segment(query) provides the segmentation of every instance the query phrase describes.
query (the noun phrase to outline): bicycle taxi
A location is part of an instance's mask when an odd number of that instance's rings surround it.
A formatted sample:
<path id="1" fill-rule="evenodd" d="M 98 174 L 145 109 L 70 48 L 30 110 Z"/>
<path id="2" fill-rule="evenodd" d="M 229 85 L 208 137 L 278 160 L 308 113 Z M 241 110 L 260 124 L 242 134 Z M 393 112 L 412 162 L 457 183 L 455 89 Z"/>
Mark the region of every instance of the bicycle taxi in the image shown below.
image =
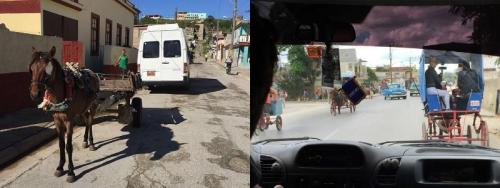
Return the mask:
<path id="1" fill-rule="evenodd" d="M 419 91 L 421 100 L 424 106 L 426 120 L 422 124 L 422 134 L 424 140 L 438 139 L 450 142 L 465 142 L 477 144 L 484 146 L 489 146 L 488 131 L 486 123 L 482 119 L 480 114 L 483 91 L 484 91 L 482 54 L 477 54 L 448 51 L 425 49 L 425 46 L 420 60 L 419 77 Z M 429 95 L 426 90 L 425 71 L 432 57 L 437 61 L 442 73 L 446 69 L 445 65 L 458 64 L 459 60 L 464 60 L 469 62 L 471 69 L 477 73 L 480 92 L 472 92 L 467 96 L 457 96 L 456 90 L 450 94 L 451 110 L 443 110 L 444 99 L 436 95 Z"/>

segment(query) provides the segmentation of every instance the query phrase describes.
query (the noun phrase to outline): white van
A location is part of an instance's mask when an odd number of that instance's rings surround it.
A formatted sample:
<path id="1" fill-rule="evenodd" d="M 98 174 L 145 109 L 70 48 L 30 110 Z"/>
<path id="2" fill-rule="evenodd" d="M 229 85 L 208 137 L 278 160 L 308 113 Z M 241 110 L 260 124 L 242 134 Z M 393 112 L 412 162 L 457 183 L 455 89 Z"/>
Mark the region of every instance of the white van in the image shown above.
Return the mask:
<path id="1" fill-rule="evenodd" d="M 189 78 L 190 74 L 189 67 L 188 49 L 186 43 L 184 32 L 177 24 L 165 24 L 161 25 L 156 25 L 148 26 L 147 30 L 143 31 L 140 38 L 138 61 L 138 72 L 140 73 L 143 85 L 150 87 L 153 86 L 160 86 L 176 84 L 181 84 L 187 87 L 189 84 Z"/>

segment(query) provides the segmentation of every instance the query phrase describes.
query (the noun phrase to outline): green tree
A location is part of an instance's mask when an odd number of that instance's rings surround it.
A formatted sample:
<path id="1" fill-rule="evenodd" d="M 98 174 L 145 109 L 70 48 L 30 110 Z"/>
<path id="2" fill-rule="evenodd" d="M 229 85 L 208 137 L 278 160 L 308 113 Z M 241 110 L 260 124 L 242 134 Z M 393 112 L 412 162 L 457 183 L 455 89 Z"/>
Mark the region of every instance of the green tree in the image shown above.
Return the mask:
<path id="1" fill-rule="evenodd" d="M 371 68 L 367 68 L 368 79 L 370 82 L 374 82 L 379 81 L 378 78 L 375 73 Z"/>
<path id="2" fill-rule="evenodd" d="M 145 17 L 141 19 L 140 22 L 142 25 L 156 24 L 157 22 L 158 21 L 151 18 L 147 17 Z"/>
<path id="3" fill-rule="evenodd" d="M 215 30 L 216 28 L 216 21 L 214 17 L 210 15 L 207 17 L 208 18 L 204 20 L 205 27 L 209 30 Z"/>
<path id="4" fill-rule="evenodd" d="M 280 48 L 277 50 L 283 50 L 288 49 L 288 59 L 290 63 L 286 73 L 281 75 L 282 79 L 277 81 L 278 86 L 284 89 L 288 92 L 290 98 L 294 99 L 302 95 L 302 90 L 307 89 L 312 94 L 315 78 L 321 73 L 315 67 L 312 59 L 307 56 L 302 45 L 294 45 L 287 47 Z"/>
<path id="5" fill-rule="evenodd" d="M 498 23 L 498 19 L 500 16 L 500 5 L 476 6 L 472 6 L 456 5 L 451 7 L 449 11 L 453 14 L 462 17 L 462 24 L 464 25 L 470 22 L 473 26 L 473 32 L 469 37 L 475 45 L 481 46 L 482 52 L 488 54 L 500 54 L 500 43 L 498 42 L 500 39 L 500 27 Z"/>

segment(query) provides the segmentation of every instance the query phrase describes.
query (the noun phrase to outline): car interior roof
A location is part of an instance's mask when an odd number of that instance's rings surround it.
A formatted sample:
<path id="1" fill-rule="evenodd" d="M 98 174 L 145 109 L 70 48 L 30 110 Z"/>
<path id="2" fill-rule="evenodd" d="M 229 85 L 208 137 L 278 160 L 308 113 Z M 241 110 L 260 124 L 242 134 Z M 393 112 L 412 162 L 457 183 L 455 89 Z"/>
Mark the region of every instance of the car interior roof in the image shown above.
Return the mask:
<path id="1" fill-rule="evenodd" d="M 280 21 L 287 19 L 298 21 L 299 23 L 316 22 L 328 23 L 329 22 L 344 22 L 356 25 L 362 26 L 369 17 L 374 15 L 370 15 L 374 8 L 386 9 L 390 12 L 391 7 L 383 7 L 384 5 L 405 6 L 428 5 L 441 5 L 445 6 L 456 5 L 500 5 L 500 1 L 494 0 L 480 0 L 476 1 L 460 0 L 437 0 L 435 1 L 427 0 L 356 0 L 265 0 L 256 0 L 253 2 L 277 2 L 273 4 L 256 4 L 259 9 L 265 6 L 273 12 L 267 19 L 281 19 Z M 466 37 L 456 38 L 448 36 L 447 39 L 431 44 L 425 43 L 415 43 L 411 45 L 400 44 L 392 45 L 394 47 L 428 49 L 474 53 L 479 53 L 491 55 L 500 55 L 500 51 L 488 49 L 488 50 L 483 49 L 481 45 L 473 44 Z M 371 44 L 361 43 L 356 39 L 356 41 L 337 44 L 343 44 L 363 46 L 377 46 L 386 47 L 391 46 L 391 42 L 386 41 L 375 45 Z M 291 27 L 280 25 L 275 21 L 275 28 L 282 28 L 276 32 L 280 33 L 293 32 Z M 366 32 L 381 26 L 375 26 L 365 27 L 363 31 Z M 359 27 L 355 27 L 356 38 L 360 37 L 360 32 Z M 278 16 L 281 12 L 285 13 L 288 18 Z M 466 30 L 471 30 L 473 29 L 463 26 L 459 29 Z M 278 40 L 276 44 L 286 44 L 288 43 Z M 400 40 L 417 40 L 408 37 Z M 423 23 L 430 24 L 432 23 L 423 20 Z M 438 30 L 440 25 L 434 25 Z M 285 25 L 293 22 L 287 21 Z M 400 28 L 406 27 L 402 24 Z M 457 20 L 462 19 L 457 16 Z M 393 18 L 397 20 L 402 18 Z M 387 23 L 393 22 L 389 20 Z M 390 40 L 390 37 L 385 38 Z M 396 41 L 397 39 L 391 39 Z"/>

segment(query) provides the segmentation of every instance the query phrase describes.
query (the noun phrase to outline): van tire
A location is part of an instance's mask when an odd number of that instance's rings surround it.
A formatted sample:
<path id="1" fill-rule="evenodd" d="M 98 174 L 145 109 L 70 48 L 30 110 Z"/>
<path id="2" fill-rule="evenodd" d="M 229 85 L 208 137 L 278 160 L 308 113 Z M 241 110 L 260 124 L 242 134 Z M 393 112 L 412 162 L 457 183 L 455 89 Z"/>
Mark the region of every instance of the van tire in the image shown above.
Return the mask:
<path id="1" fill-rule="evenodd" d="M 190 77 L 188 76 L 189 77 L 184 77 L 184 82 L 182 87 L 185 89 L 189 89 L 190 85 Z"/>

